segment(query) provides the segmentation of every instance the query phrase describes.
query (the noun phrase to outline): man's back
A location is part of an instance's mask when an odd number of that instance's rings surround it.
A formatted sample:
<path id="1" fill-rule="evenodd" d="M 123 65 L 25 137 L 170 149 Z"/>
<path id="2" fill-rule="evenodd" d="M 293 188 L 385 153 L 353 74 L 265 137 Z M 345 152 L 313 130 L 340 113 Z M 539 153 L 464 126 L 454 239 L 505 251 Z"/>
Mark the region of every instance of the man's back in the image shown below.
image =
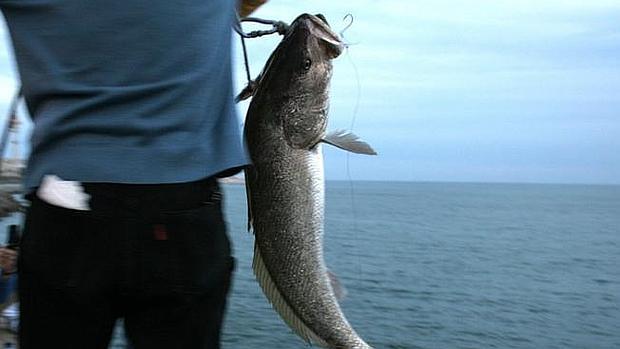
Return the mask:
<path id="1" fill-rule="evenodd" d="M 26 186 L 35 188 L 45 174 L 54 174 L 66 180 L 90 182 L 143 183 L 164 183 L 197 180 L 230 168 L 243 165 L 245 161 L 232 99 L 230 56 L 230 31 L 234 2 L 227 0 L 144 1 L 140 0 L 0 0 L 0 6 L 6 18 L 13 41 L 27 104 L 35 124 L 32 142 L 32 154 L 26 174 Z"/>

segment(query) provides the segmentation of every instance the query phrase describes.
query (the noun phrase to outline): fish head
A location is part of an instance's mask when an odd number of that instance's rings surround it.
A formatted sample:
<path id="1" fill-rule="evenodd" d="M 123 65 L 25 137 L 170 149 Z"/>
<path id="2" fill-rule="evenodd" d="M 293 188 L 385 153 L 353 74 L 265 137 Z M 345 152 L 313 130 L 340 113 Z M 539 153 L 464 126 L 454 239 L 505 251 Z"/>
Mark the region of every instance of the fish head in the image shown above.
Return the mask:
<path id="1" fill-rule="evenodd" d="M 340 38 L 331 30 L 323 15 L 302 14 L 294 20 L 282 41 L 274 53 L 273 61 L 269 65 L 267 73 L 275 75 L 280 82 L 281 91 L 288 91 L 287 95 L 293 93 L 321 92 L 327 89 L 331 77 L 332 67 L 331 60 L 339 56 L 343 49 L 344 45 Z"/>
<path id="2" fill-rule="evenodd" d="M 307 54 L 316 60 L 321 61 L 330 61 L 340 55 L 344 47 L 343 41 L 336 33 L 332 31 L 325 17 L 321 14 L 314 15 L 308 14 L 302 14 L 295 19 L 291 25 L 287 33 L 287 37 L 290 36 L 290 40 L 294 46 L 305 48 Z M 302 58 L 310 58 L 305 56 Z"/>
<path id="3" fill-rule="evenodd" d="M 288 130 L 290 141 L 300 146 L 306 146 L 320 138 L 325 131 L 329 101 L 328 96 L 328 91 L 332 73 L 332 60 L 340 55 L 344 48 L 344 44 L 339 36 L 332 31 L 324 17 L 320 15 L 302 14 L 294 20 L 286 34 L 270 58 L 262 74 L 259 88 L 263 94 L 267 94 L 274 105 L 279 105 L 283 109 L 279 116 L 286 119 L 279 122 Z"/>

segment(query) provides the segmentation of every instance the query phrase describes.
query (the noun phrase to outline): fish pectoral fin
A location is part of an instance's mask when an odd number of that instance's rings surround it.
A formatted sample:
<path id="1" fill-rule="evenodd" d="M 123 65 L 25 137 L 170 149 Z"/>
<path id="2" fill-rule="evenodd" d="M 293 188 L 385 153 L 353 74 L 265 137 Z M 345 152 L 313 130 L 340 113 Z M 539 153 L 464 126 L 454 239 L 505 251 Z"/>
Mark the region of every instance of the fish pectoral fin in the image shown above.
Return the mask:
<path id="1" fill-rule="evenodd" d="M 373 148 L 367 143 L 363 141 L 356 135 L 348 131 L 344 130 L 336 130 L 328 133 L 322 140 L 323 142 L 354 153 L 370 155 L 377 155 Z"/>
<path id="2" fill-rule="evenodd" d="M 237 103 L 253 96 L 255 92 L 258 85 L 257 81 L 258 79 L 257 80 L 249 81 L 245 88 L 235 97 L 235 103 Z"/>
<path id="3" fill-rule="evenodd" d="M 338 301 L 341 301 L 346 298 L 348 292 L 344 287 L 336 275 L 330 270 L 327 271 L 327 272 L 331 286 L 335 296 Z"/>
<path id="4" fill-rule="evenodd" d="M 251 193 L 249 184 L 247 178 L 248 178 L 250 174 L 247 166 L 244 171 L 245 179 L 246 196 L 247 210 L 248 217 L 247 226 L 248 232 L 252 233 L 253 231 L 253 217 L 252 212 L 251 197 Z"/>

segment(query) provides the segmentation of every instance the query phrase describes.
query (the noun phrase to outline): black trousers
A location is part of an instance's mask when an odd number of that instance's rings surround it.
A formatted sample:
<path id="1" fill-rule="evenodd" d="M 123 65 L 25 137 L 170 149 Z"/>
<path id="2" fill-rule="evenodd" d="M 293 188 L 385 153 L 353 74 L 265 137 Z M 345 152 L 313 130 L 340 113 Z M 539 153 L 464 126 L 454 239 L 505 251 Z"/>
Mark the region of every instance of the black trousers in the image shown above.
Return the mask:
<path id="1" fill-rule="evenodd" d="M 21 318 L 19 337 L 21 349 L 73 348 L 78 349 L 104 349 L 108 347 L 115 320 L 123 318 L 128 341 L 134 349 L 181 348 L 219 349 L 220 333 L 231 276 L 234 265 L 222 213 L 220 190 L 214 178 L 193 183 L 155 185 L 83 184 L 90 197 L 91 211 L 79 211 L 53 206 L 33 196 L 26 218 L 19 258 L 19 287 Z"/>

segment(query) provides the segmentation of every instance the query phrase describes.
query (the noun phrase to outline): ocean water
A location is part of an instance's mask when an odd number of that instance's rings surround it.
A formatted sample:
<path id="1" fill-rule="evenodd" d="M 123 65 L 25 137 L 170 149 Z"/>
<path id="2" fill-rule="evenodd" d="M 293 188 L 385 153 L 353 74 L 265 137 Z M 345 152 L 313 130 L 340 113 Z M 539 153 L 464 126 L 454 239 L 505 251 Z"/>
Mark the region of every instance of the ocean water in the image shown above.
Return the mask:
<path id="1" fill-rule="evenodd" d="M 343 310 L 354 327 L 367 342 L 377 349 L 452 348 L 620 348 L 620 186 L 357 182 L 328 182 L 326 193 L 326 222 L 325 249 L 327 264 L 339 277 L 349 293 L 342 303 Z M 251 268 L 253 237 L 246 230 L 246 212 L 244 186 L 227 184 L 224 188 L 226 212 L 237 264 L 223 336 L 223 349 L 305 348 L 309 346 L 294 335 L 279 318 L 266 300 L 253 276 Z M 123 335 L 118 332 L 111 348 L 124 348 Z"/>
<path id="2" fill-rule="evenodd" d="M 620 186 L 352 182 L 328 182 L 326 193 L 326 228 L 325 245 L 327 264 L 338 275 L 349 292 L 342 306 L 352 326 L 375 348 L 407 349 L 426 348 L 620 348 Z M 251 273 L 252 237 L 245 232 L 244 190 L 242 186 L 226 186 L 226 206 L 238 264 L 224 335 L 224 348 L 304 348 L 305 344 L 290 332 L 265 300 Z"/>

